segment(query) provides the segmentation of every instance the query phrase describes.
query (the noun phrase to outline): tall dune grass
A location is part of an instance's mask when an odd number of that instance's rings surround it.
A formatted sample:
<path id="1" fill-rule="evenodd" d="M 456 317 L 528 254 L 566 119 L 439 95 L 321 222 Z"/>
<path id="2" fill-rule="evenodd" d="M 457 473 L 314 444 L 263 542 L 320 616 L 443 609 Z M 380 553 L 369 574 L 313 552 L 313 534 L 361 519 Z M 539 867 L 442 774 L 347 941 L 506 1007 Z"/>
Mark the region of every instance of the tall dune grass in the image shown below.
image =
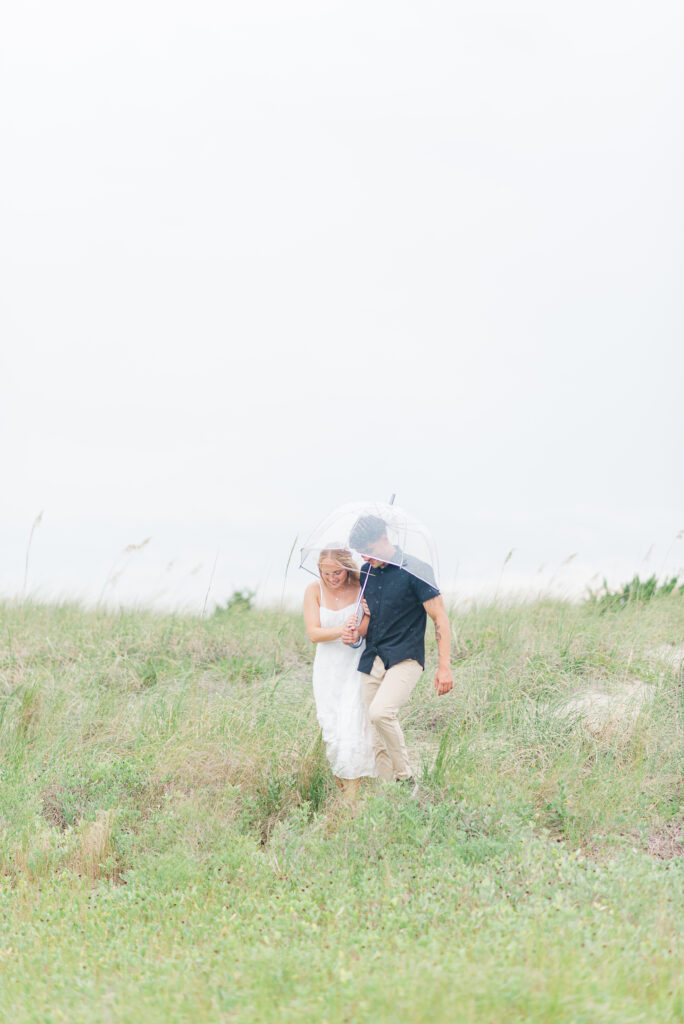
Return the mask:
<path id="1" fill-rule="evenodd" d="M 428 667 L 403 718 L 420 789 L 418 800 L 379 782 L 366 782 L 355 814 L 338 805 L 317 727 L 310 683 L 313 652 L 297 615 L 237 607 L 208 619 L 82 610 L 73 606 L 4 605 L 0 611 L 0 1009 L 15 1020 L 140 1021 L 326 1020 L 671 1022 L 682 1019 L 681 948 L 683 893 L 682 779 L 684 664 L 684 597 L 676 594 L 601 614 L 596 607 L 544 602 L 517 608 L 489 607 L 453 617 L 455 685 L 453 695 L 437 698 L 432 688 L 436 648 L 428 641 Z"/>

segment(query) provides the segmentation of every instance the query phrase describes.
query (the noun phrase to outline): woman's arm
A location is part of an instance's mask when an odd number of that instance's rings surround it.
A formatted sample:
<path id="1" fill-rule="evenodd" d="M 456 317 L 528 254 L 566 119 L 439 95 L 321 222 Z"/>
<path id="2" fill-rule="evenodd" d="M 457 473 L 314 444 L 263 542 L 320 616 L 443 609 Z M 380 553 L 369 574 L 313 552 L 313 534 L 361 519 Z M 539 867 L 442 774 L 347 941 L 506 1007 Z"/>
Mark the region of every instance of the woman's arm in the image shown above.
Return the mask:
<path id="1" fill-rule="evenodd" d="M 320 626 L 320 593 L 317 583 L 312 583 L 307 588 L 304 598 L 303 609 L 304 621 L 308 636 L 312 643 L 326 642 L 341 638 L 344 630 L 344 626 L 325 628 Z"/>

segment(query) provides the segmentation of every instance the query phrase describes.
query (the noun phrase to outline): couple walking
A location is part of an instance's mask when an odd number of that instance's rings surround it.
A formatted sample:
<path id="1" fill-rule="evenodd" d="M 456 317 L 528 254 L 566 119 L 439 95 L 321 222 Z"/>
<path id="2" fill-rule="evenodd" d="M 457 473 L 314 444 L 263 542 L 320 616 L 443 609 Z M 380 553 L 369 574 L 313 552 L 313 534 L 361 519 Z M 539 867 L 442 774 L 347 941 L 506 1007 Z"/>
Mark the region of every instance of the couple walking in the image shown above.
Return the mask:
<path id="1" fill-rule="evenodd" d="M 397 712 L 406 704 L 424 668 L 426 617 L 433 619 L 439 657 L 435 686 L 437 694 L 446 694 L 454 687 L 450 666 L 450 624 L 430 567 L 404 554 L 389 538 L 387 523 L 377 515 L 365 515 L 356 520 L 349 537 L 349 546 L 362 554 L 365 560 L 359 572 L 348 549 L 330 546 L 318 552 L 319 581 L 308 585 L 304 600 L 304 617 L 309 639 L 317 645 L 313 671 L 313 687 L 318 719 L 336 783 L 348 799 L 354 799 L 362 776 L 370 776 L 413 785 L 413 776 Z M 355 612 L 363 579 L 364 584 L 360 622 Z"/>

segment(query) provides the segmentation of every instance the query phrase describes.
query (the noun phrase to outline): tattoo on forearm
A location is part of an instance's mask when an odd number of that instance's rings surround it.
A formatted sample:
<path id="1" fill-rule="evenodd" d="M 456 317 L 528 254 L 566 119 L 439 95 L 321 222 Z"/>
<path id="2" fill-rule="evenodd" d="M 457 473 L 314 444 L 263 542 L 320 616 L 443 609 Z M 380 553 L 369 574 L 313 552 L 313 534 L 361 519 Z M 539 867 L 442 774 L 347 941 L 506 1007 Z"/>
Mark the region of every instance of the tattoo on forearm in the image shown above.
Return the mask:
<path id="1" fill-rule="evenodd" d="M 440 631 L 440 629 L 437 623 L 435 623 L 435 637 L 438 645 L 442 638 L 442 635 Z"/>

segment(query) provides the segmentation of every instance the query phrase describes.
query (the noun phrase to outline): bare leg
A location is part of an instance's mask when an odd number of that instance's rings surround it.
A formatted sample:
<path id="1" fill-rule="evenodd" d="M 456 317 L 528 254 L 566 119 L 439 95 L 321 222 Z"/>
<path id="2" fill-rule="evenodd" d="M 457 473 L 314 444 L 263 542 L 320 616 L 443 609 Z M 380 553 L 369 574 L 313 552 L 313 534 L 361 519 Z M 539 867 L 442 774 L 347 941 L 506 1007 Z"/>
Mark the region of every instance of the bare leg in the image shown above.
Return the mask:
<path id="1" fill-rule="evenodd" d="M 351 805 L 355 803 L 358 797 L 360 782 L 360 778 L 354 778 L 356 779 L 344 780 L 343 795 L 343 799 L 346 804 Z"/>

